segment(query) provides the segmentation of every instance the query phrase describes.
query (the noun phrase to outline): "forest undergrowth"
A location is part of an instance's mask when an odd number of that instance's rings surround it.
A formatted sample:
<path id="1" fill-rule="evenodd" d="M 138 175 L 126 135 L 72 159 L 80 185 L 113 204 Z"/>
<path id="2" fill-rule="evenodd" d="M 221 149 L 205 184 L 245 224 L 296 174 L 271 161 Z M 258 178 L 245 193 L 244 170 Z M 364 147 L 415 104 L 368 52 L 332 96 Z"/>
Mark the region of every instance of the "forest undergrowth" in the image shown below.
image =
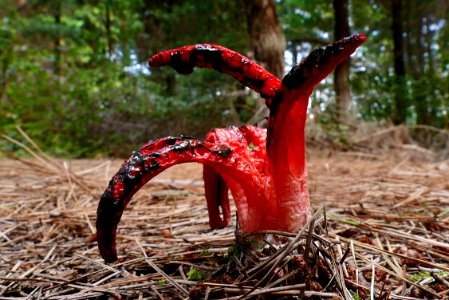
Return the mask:
<path id="1" fill-rule="evenodd" d="M 119 262 L 107 266 L 100 257 L 94 241 L 96 210 L 100 196 L 121 161 L 104 159 L 62 160 L 47 157 L 26 134 L 22 146 L 33 158 L 10 157 L 0 160 L 0 225 L 1 266 L 0 271 L 0 299 L 186 299 L 223 299 L 288 299 L 292 298 L 335 299 L 444 299 L 449 297 L 449 184 L 449 160 L 440 153 L 407 142 L 400 127 L 381 131 L 349 149 L 324 150 L 317 144 L 308 148 L 311 202 L 316 214 L 306 227 L 298 233 L 264 232 L 252 237 L 236 234 L 235 208 L 230 227 L 213 231 L 209 229 L 200 165 L 186 164 L 168 170 L 147 185 L 135 197 L 124 215 L 119 229 L 118 242 Z M 385 146 L 366 147 L 367 143 L 375 146 L 377 137 Z"/>

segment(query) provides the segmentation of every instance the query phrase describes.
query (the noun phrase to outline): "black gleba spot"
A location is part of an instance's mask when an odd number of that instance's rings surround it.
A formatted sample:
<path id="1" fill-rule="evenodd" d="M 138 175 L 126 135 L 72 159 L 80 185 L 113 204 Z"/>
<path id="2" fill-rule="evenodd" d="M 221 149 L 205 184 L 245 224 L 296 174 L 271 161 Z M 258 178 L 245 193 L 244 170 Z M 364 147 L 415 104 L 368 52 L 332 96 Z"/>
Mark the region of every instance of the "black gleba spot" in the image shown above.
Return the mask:
<path id="1" fill-rule="evenodd" d="M 204 45 L 199 45 L 199 46 L 192 50 L 191 53 L 190 57 L 192 64 L 196 64 L 195 63 L 200 56 L 204 58 L 204 61 L 209 64 L 212 64 L 213 68 L 216 69 L 220 70 L 224 64 L 224 62 L 222 56 L 222 51 L 212 47 Z"/>
<path id="2" fill-rule="evenodd" d="M 219 155 L 225 158 L 229 157 L 232 152 L 232 149 L 222 145 L 221 147 L 220 145 L 220 150 L 218 152 Z"/>
<path id="3" fill-rule="evenodd" d="M 179 74 L 186 75 L 191 74 L 193 71 L 194 67 L 191 63 L 182 61 L 181 58 L 182 53 L 179 51 L 176 52 L 172 53 L 171 52 L 171 56 L 169 65 L 175 69 Z"/>

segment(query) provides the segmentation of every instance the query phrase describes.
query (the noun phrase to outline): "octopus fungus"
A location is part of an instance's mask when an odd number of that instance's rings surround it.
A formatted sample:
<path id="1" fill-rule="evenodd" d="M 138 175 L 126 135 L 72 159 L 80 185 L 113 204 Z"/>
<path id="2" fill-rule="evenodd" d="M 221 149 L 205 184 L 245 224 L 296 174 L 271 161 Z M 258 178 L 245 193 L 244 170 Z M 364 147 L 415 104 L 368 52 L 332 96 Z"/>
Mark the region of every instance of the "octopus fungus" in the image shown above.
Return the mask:
<path id="1" fill-rule="evenodd" d="M 239 227 L 243 234 L 261 230 L 279 230 L 293 232 L 304 226 L 311 215 L 311 210 L 308 191 L 308 179 L 305 156 L 305 135 L 304 131 L 309 97 L 314 87 L 330 73 L 341 62 L 349 57 L 365 40 L 365 35 L 358 34 L 343 39 L 321 48 L 316 49 L 296 66 L 281 80 L 276 77 L 251 60 L 229 49 L 214 44 L 198 44 L 165 51 L 155 55 L 148 62 L 151 67 L 171 66 L 180 74 L 191 74 L 196 67 L 213 69 L 231 76 L 243 84 L 259 93 L 265 100 L 270 112 L 268 119 L 267 129 L 247 125 L 243 126 L 213 129 L 203 140 L 185 136 L 163 138 L 146 144 L 136 151 L 123 163 L 118 172 L 111 180 L 100 201 L 97 213 L 97 240 L 101 256 L 108 262 L 117 260 L 116 241 L 117 227 L 124 210 L 135 193 L 152 178 L 173 165 L 192 162 L 203 164 L 203 175 L 211 229 L 226 227 L 230 219 L 230 206 L 228 190 L 232 193 L 237 210 Z"/>

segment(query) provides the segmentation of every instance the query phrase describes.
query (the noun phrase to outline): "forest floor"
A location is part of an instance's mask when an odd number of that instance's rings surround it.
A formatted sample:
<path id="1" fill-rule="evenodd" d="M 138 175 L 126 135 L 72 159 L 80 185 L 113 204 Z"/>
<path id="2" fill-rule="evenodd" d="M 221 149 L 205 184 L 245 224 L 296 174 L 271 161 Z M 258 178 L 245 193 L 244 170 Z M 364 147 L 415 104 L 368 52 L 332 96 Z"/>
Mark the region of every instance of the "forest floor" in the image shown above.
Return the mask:
<path id="1" fill-rule="evenodd" d="M 260 247 L 236 245 L 235 214 L 228 228 L 210 231 L 203 188 L 201 165 L 189 164 L 174 167 L 161 174 L 138 192 L 124 214 L 120 224 L 117 243 L 119 262 L 105 265 L 92 238 L 95 231 L 96 210 L 99 199 L 113 173 L 118 170 L 121 162 L 97 159 L 66 161 L 51 159 L 37 152 L 35 158 L 21 161 L 14 159 L 0 159 L 0 299 L 187 299 L 249 298 L 260 299 L 320 298 L 335 299 L 449 299 L 449 160 L 439 159 L 428 152 L 412 147 L 408 149 L 381 151 L 377 153 L 345 152 L 327 153 L 312 149 L 308 151 L 311 202 L 317 216 L 303 231 L 293 235 L 274 233 L 251 239 L 253 243 L 265 241 Z"/>

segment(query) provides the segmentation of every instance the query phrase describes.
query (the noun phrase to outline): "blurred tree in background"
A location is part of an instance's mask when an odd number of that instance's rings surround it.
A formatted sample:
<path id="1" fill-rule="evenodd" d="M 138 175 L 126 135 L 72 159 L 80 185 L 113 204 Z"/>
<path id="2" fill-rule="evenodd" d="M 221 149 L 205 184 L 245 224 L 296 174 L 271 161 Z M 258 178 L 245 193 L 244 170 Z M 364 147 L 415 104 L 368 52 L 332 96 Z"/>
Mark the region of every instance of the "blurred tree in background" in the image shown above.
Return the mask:
<path id="1" fill-rule="evenodd" d="M 332 42 L 342 29 L 337 28 L 341 23 L 353 32 L 360 32 L 369 36 L 367 41 L 351 60 L 351 67 L 336 75 L 335 85 L 332 77 L 327 78 L 312 96 L 311 117 L 321 124 L 337 124 L 337 130 L 347 123 L 390 120 L 397 124 L 422 124 L 449 129 L 449 0 L 410 1 L 400 0 L 349 0 L 345 1 L 313 0 L 220 0 L 212 1 L 148 0 L 132 1 L 110 0 L 2 0 L 0 4 L 0 123 L 3 133 L 14 136 L 18 124 L 47 151 L 53 154 L 77 157 L 99 155 L 123 155 L 149 139 L 167 135 L 187 134 L 201 136 L 213 127 L 245 123 L 254 115 L 258 107 L 257 96 L 227 76 L 206 70 L 197 70 L 188 77 L 179 75 L 169 68 L 149 70 L 144 63 L 150 56 L 161 50 L 196 43 L 216 43 L 253 57 L 269 68 L 277 69 L 265 60 L 271 49 L 285 49 L 287 70 L 314 48 Z M 271 25 L 279 40 L 273 44 L 256 44 L 263 39 L 255 28 L 258 7 L 271 8 L 271 18 L 261 25 Z M 344 88 L 344 105 L 338 103 L 340 87 Z M 0 142 L 2 147 L 12 148 L 10 144 Z M 353 114 L 348 122 L 344 114 Z M 338 77 L 346 80 L 339 84 Z M 348 10 L 346 18 L 342 9 Z"/>

